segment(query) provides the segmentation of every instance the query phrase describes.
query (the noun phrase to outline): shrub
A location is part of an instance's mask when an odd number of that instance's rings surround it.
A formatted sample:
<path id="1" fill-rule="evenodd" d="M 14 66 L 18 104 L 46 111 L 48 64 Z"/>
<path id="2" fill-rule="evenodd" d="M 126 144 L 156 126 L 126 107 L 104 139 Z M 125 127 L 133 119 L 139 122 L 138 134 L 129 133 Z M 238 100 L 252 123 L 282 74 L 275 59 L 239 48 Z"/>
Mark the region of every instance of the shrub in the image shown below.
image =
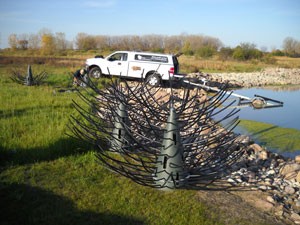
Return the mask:
<path id="1" fill-rule="evenodd" d="M 244 60 L 260 59 L 263 57 L 263 53 L 260 50 L 256 49 L 254 44 L 244 43 L 242 43 L 242 44 L 236 47 L 233 53 L 233 58 L 237 60 L 243 61 Z"/>
<path id="2" fill-rule="evenodd" d="M 232 58 L 233 54 L 233 52 L 234 52 L 232 48 L 228 47 L 224 47 L 220 49 L 219 54 L 219 59 L 222 60 L 226 60 L 230 58 Z"/>
<path id="3" fill-rule="evenodd" d="M 244 52 L 242 48 L 238 46 L 239 47 L 234 48 L 236 49 L 234 50 L 232 55 L 234 59 L 241 61 L 246 60 L 246 57 Z"/>
<path id="4" fill-rule="evenodd" d="M 272 56 L 284 56 L 284 52 L 280 51 L 282 50 L 277 49 L 275 51 L 274 49 L 271 53 Z"/>
<path id="5" fill-rule="evenodd" d="M 273 65 L 277 63 L 277 60 L 273 57 L 271 56 L 273 55 L 268 54 L 262 58 L 263 59 L 261 60 L 267 64 L 273 64 Z"/>
<path id="6" fill-rule="evenodd" d="M 215 52 L 215 48 L 214 50 L 213 48 L 209 46 L 207 46 L 197 49 L 196 53 L 196 57 L 197 56 L 204 58 L 209 58 L 213 56 Z"/>

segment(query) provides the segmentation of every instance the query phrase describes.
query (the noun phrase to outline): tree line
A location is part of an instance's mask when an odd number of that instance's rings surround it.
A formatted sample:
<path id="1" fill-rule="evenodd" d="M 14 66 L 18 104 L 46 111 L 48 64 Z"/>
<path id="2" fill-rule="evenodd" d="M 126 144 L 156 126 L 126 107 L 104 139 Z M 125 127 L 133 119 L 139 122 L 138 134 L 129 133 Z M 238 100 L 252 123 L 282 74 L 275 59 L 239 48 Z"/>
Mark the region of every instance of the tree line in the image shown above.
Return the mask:
<path id="1" fill-rule="evenodd" d="M 8 41 L 10 49 L 15 50 L 26 50 L 30 49 L 39 51 L 43 55 L 56 55 L 71 49 L 76 49 L 84 51 L 95 50 L 102 52 L 121 50 L 133 50 L 172 53 L 176 53 L 181 52 L 186 55 L 194 55 L 199 57 L 208 58 L 217 55 L 222 59 L 230 59 L 243 60 L 260 59 L 265 55 L 265 51 L 258 49 L 255 44 L 249 43 L 242 43 L 234 48 L 224 47 L 224 45 L 218 38 L 202 35 L 189 35 L 185 34 L 168 36 L 166 35 L 122 35 L 118 36 L 102 35 L 92 35 L 84 33 L 78 33 L 74 41 L 67 40 L 65 33 L 61 32 L 53 33 L 47 29 L 43 29 L 36 34 L 23 34 L 19 35 L 15 34 L 11 34 Z M 269 54 L 277 56 L 281 56 L 300 57 L 300 41 L 290 37 L 287 37 L 283 42 L 283 50 L 276 49 L 272 50 Z"/>

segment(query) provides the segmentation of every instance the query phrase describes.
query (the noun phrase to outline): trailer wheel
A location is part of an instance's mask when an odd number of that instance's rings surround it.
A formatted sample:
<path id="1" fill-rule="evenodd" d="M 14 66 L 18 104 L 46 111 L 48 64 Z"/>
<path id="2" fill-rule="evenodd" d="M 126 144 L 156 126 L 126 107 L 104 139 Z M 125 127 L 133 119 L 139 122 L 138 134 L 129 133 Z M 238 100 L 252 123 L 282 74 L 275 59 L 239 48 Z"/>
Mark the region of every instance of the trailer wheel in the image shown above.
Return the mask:
<path id="1" fill-rule="evenodd" d="M 150 86 L 155 86 L 155 87 L 159 86 L 161 82 L 161 78 L 160 78 L 159 74 L 155 73 L 151 73 L 153 74 L 148 75 L 146 80 L 147 84 L 152 85 Z"/>
<path id="2" fill-rule="evenodd" d="M 94 67 L 90 70 L 89 71 L 89 76 L 94 78 L 99 79 L 101 76 L 102 78 L 102 72 L 100 68 L 98 67 Z"/>

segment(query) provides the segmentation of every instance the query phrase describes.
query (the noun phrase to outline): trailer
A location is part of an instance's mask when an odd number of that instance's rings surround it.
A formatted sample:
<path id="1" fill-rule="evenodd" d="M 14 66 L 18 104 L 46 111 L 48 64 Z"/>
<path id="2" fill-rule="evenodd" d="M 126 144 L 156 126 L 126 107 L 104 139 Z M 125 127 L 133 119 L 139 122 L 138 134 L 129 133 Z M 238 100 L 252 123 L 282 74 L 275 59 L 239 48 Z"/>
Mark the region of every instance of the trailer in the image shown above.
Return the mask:
<path id="1" fill-rule="evenodd" d="M 225 94 L 229 95 L 232 97 L 237 98 L 237 105 L 231 107 L 240 108 L 247 107 L 251 107 L 255 109 L 263 109 L 270 108 L 283 107 L 284 103 L 281 101 L 273 99 L 263 96 L 256 94 L 252 97 L 245 96 L 238 94 L 234 93 L 234 91 L 225 91 Z M 199 79 L 191 78 L 186 77 L 186 75 L 178 74 L 173 76 L 177 78 L 178 79 L 180 79 L 183 83 L 191 86 L 203 88 L 205 90 L 211 92 L 218 92 L 222 90 L 217 87 L 215 87 L 209 86 L 210 81 L 204 78 Z"/>

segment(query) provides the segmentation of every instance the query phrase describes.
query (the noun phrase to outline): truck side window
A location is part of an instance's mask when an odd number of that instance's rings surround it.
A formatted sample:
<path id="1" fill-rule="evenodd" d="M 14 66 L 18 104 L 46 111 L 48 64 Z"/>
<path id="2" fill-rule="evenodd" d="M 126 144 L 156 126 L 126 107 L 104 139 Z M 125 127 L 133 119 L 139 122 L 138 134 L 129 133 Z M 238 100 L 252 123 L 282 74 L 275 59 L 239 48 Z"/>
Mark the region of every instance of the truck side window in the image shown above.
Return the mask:
<path id="1" fill-rule="evenodd" d="M 107 60 L 112 61 L 127 61 L 128 55 L 127 53 L 117 53 L 113 55 Z"/>
<path id="2" fill-rule="evenodd" d="M 117 53 L 113 55 L 107 60 L 112 61 L 120 61 L 121 59 L 121 55 L 123 54 Z"/>
<path id="3" fill-rule="evenodd" d="M 127 61 L 128 55 L 127 53 L 123 53 L 122 61 Z"/>

